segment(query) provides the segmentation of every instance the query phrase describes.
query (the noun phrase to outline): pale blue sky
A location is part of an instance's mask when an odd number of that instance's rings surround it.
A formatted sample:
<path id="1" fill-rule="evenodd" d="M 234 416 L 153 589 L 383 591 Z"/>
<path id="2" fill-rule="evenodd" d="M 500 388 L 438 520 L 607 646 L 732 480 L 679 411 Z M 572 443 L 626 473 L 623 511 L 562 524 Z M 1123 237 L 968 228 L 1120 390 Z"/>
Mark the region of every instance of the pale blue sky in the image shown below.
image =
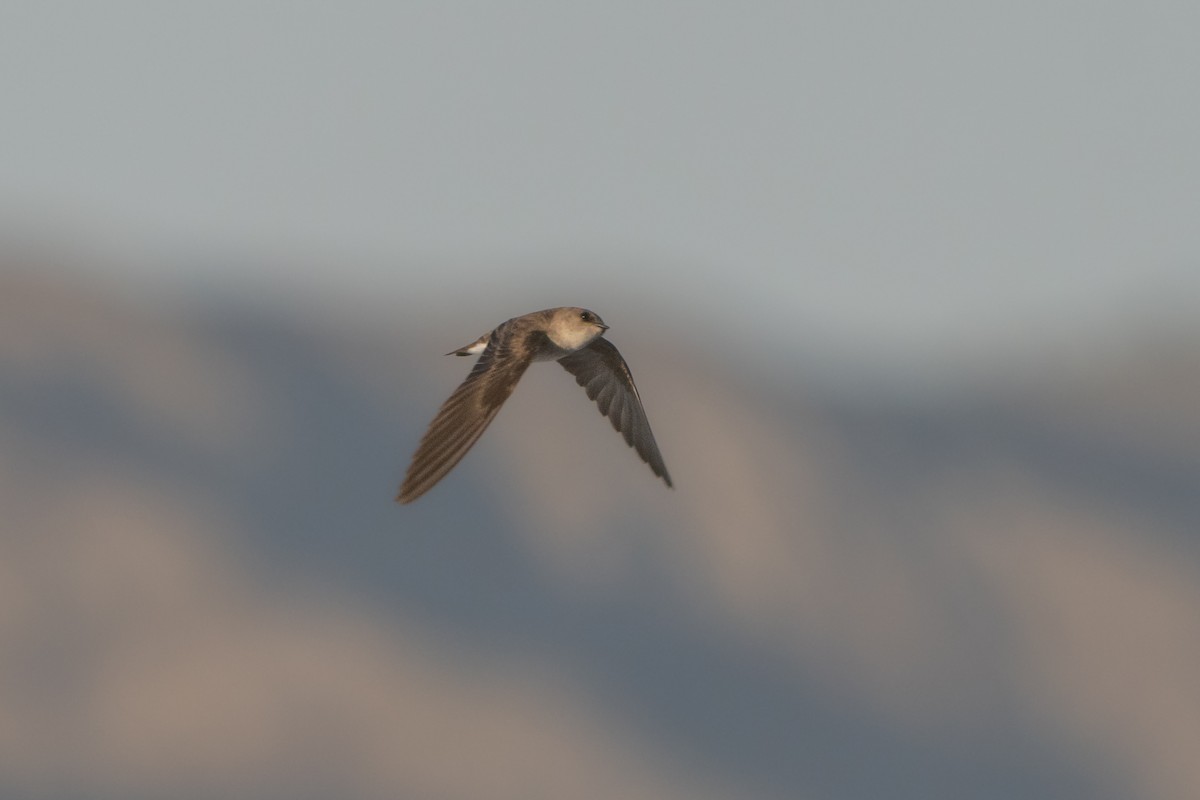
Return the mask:
<path id="1" fill-rule="evenodd" d="M 277 284 L 362 298 L 375 311 L 467 291 L 479 302 L 502 298 L 507 312 L 529 286 L 567 302 L 606 283 L 611 304 L 625 285 L 651 299 L 668 297 L 748 339 L 777 335 L 795 326 L 872 357 L 1055 336 L 1133 316 L 1200 312 L 1200 3 L 1019 2 L 976 4 L 919 1 L 906 3 L 179 3 L 6 3 L 0 13 L 0 94 L 6 114 L 0 137 L 0 203 L 9 230 L 80 231 L 123 252 L 104 269 L 144 282 L 148 274 L 262 290 Z"/>

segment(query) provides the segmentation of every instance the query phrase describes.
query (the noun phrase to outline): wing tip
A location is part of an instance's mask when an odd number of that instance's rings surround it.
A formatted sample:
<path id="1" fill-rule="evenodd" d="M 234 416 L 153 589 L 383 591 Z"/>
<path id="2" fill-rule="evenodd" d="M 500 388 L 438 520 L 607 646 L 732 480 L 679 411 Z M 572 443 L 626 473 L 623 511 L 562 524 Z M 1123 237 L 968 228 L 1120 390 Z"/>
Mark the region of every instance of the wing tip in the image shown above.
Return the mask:
<path id="1" fill-rule="evenodd" d="M 652 469 L 657 476 L 666 484 L 667 488 L 671 489 L 675 488 L 672 480 L 664 465 L 659 469 Z"/>

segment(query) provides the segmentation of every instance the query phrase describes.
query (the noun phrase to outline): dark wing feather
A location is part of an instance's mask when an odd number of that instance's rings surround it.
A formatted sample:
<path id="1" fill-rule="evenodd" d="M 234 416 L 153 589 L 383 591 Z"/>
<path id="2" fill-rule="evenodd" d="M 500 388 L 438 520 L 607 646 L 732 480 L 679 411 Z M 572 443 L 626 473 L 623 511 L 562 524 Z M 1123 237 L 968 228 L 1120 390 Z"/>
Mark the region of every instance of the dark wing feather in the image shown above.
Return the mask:
<path id="1" fill-rule="evenodd" d="M 520 347 L 512 348 L 509 339 L 497 331 L 467 377 L 443 404 L 420 443 L 396 499 L 403 504 L 413 501 L 430 489 L 462 459 L 493 419 L 531 362 L 534 352 L 533 342 L 523 341 Z"/>
<path id="2" fill-rule="evenodd" d="M 673 485 L 656 443 L 629 368 L 615 346 L 603 338 L 596 338 L 589 345 L 558 360 L 561 365 L 576 378 L 577 383 L 584 388 L 589 398 L 595 401 L 601 413 L 610 419 L 613 427 L 650 467 L 669 486 Z"/>

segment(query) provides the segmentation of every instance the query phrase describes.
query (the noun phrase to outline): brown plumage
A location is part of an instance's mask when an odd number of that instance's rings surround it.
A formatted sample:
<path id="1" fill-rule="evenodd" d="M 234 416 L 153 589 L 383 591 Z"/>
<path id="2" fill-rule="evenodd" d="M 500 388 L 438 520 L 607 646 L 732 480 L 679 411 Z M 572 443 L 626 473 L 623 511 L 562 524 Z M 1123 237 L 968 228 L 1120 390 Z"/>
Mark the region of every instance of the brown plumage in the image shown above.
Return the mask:
<path id="1" fill-rule="evenodd" d="M 577 307 L 562 307 L 535 312 L 508 320 L 470 345 L 451 352 L 461 356 L 482 353 L 469 374 L 441 407 L 419 445 L 396 499 L 403 504 L 417 499 L 444 477 L 465 455 L 486 429 L 532 361 L 557 360 L 567 369 L 632 448 L 669 487 L 673 485 L 655 441 L 627 364 L 613 345 L 601 337 L 608 328 L 595 313 Z"/>

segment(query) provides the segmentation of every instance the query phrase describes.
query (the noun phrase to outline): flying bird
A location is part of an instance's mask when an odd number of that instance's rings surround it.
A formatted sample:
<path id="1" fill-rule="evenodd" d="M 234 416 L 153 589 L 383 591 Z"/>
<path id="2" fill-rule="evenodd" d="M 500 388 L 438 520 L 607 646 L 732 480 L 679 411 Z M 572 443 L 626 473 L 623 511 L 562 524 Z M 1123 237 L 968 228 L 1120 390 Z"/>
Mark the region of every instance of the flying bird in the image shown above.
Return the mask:
<path id="1" fill-rule="evenodd" d="M 669 487 L 673 485 L 656 443 L 628 366 L 614 345 L 602 337 L 609 327 L 592 311 L 576 307 L 560 307 L 535 312 L 510 319 L 468 345 L 446 354 L 459 356 L 480 355 L 468 376 L 443 404 L 420 443 L 395 500 L 408 504 L 428 491 L 458 463 L 481 436 L 532 361 L 556 360 L 572 375 L 624 439 Z"/>

